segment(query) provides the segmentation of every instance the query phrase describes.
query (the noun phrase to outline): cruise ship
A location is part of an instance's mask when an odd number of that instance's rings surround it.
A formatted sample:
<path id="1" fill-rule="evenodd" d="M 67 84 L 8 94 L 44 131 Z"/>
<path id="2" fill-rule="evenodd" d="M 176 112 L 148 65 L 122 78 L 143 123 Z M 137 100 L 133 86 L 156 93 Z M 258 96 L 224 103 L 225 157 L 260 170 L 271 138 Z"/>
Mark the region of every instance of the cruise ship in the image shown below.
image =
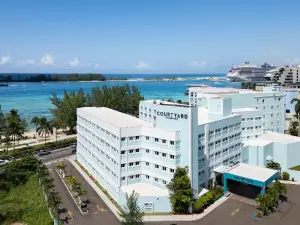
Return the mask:
<path id="1" fill-rule="evenodd" d="M 249 62 L 246 62 L 239 66 L 233 66 L 228 72 L 226 78 L 232 82 L 263 82 L 267 80 L 265 76 L 270 70 L 273 70 L 277 67 L 267 64 L 269 63 L 265 63 L 259 67 L 256 65 Z"/>

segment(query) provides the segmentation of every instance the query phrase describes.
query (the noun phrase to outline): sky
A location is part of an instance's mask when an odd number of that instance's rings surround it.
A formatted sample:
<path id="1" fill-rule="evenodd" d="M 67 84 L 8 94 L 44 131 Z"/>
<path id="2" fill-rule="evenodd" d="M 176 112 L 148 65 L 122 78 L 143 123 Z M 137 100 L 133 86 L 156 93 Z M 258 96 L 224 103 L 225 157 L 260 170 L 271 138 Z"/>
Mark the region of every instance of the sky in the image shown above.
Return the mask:
<path id="1" fill-rule="evenodd" d="M 22 72 L 26 73 L 41 72 L 84 72 L 119 73 L 226 73 L 231 66 L 240 64 L 245 61 L 249 61 L 259 65 L 265 62 L 279 66 L 300 63 L 300 16 L 299 12 L 300 4 L 299 0 L 198 0 L 62 0 L 0 0 L 0 72 Z"/>

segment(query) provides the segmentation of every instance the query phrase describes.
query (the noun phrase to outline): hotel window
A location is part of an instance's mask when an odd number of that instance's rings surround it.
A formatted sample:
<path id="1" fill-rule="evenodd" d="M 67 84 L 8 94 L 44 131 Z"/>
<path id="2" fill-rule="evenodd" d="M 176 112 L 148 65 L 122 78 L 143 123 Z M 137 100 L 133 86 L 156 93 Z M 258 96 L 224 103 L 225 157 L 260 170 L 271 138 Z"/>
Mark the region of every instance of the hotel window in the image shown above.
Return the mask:
<path id="1" fill-rule="evenodd" d="M 139 165 L 139 162 L 135 162 L 135 165 Z"/>
<path id="2" fill-rule="evenodd" d="M 139 149 L 136 149 L 136 153 L 139 153 Z"/>
<path id="3" fill-rule="evenodd" d="M 133 137 L 129 137 L 129 140 L 133 140 Z"/>
<path id="4" fill-rule="evenodd" d="M 146 140 L 149 140 L 149 136 L 146 136 Z"/>
<path id="5" fill-rule="evenodd" d="M 262 103 L 264 103 L 264 99 L 263 98 Z"/>
<path id="6" fill-rule="evenodd" d="M 167 183 L 164 179 L 163 182 L 163 184 L 166 184 Z"/>
<path id="7" fill-rule="evenodd" d="M 134 176 L 137 178 L 138 178 L 141 176 L 139 175 Z"/>
<path id="8" fill-rule="evenodd" d="M 158 142 L 158 138 L 155 138 L 155 142 Z"/>
<path id="9" fill-rule="evenodd" d="M 146 175 L 146 179 L 149 179 L 150 178 L 149 175 Z"/>
<path id="10" fill-rule="evenodd" d="M 163 170 L 166 171 L 166 167 L 162 167 Z"/>
<path id="11" fill-rule="evenodd" d="M 170 169 L 170 172 L 173 173 L 174 173 L 174 169 Z"/>
<path id="12" fill-rule="evenodd" d="M 122 169 L 124 166 L 125 168 L 125 164 L 121 164 Z"/>
<path id="13" fill-rule="evenodd" d="M 170 155 L 170 158 L 173 159 L 176 157 L 174 155 Z"/>
<path id="14" fill-rule="evenodd" d="M 139 140 L 139 136 L 136 136 L 136 140 Z"/>
<path id="15" fill-rule="evenodd" d="M 129 162 L 129 166 L 133 166 L 133 165 L 132 161 L 130 164 Z"/>
<path id="16" fill-rule="evenodd" d="M 146 153 L 150 153 L 150 150 L 148 149 L 146 149 Z"/>
<path id="17" fill-rule="evenodd" d="M 130 178 L 128 179 L 133 179 L 133 175 L 132 175 L 128 177 Z"/>
<path id="18" fill-rule="evenodd" d="M 155 168 L 158 169 L 159 167 L 159 165 L 155 164 Z"/>
<path id="19" fill-rule="evenodd" d="M 155 181 L 158 182 L 158 178 L 155 178 Z"/>
<path id="20" fill-rule="evenodd" d="M 174 141 L 170 141 L 170 145 L 174 145 Z"/>
<path id="21" fill-rule="evenodd" d="M 125 179 L 125 177 L 121 177 L 121 180 L 124 181 Z"/>
<path id="22" fill-rule="evenodd" d="M 271 109 L 273 109 L 273 106 L 271 106 Z"/>
<path id="23" fill-rule="evenodd" d="M 121 154 L 125 154 L 125 151 L 121 151 Z"/>
<path id="24" fill-rule="evenodd" d="M 159 152 L 157 151 L 155 151 L 155 155 L 159 155 Z"/>
<path id="25" fill-rule="evenodd" d="M 166 153 L 162 153 L 162 157 L 166 157 Z"/>
<path id="26" fill-rule="evenodd" d="M 149 166 L 149 162 L 146 162 L 146 166 Z"/>
<path id="27" fill-rule="evenodd" d="M 133 153 L 133 150 L 129 150 L 129 153 Z"/>
<path id="28" fill-rule="evenodd" d="M 163 138 L 162 143 L 166 143 L 166 139 L 165 141 Z"/>

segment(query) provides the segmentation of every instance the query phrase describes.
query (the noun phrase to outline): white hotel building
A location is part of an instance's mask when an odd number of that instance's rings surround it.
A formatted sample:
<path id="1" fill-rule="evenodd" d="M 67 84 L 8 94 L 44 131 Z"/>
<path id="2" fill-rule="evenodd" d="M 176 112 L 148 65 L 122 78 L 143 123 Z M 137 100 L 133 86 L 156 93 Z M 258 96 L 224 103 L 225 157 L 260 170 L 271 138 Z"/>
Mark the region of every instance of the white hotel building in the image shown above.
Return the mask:
<path id="1" fill-rule="evenodd" d="M 148 212 L 166 212 L 171 211 L 169 196 L 166 185 L 172 178 L 177 166 L 186 167 L 195 196 L 201 195 L 215 179 L 217 174 L 221 173 L 227 168 L 241 162 L 257 165 L 264 166 L 267 159 L 271 157 L 279 161 L 281 157 L 272 149 L 275 145 L 269 141 L 265 148 L 260 146 L 260 151 L 269 152 L 261 155 L 268 158 L 256 161 L 254 153 L 255 142 L 248 142 L 252 140 L 270 140 L 270 133 L 264 137 L 265 130 L 272 130 L 283 134 L 284 118 L 284 94 L 272 88 L 266 88 L 264 92 L 240 91 L 236 89 L 220 89 L 209 87 L 190 88 L 190 105 L 173 103 L 157 100 L 146 100 L 140 102 L 139 119 L 107 108 L 78 108 L 77 113 L 77 159 L 95 178 L 105 188 L 115 201 L 121 205 L 125 205 L 125 193 L 131 193 L 133 189 L 140 195 L 138 204 Z M 289 155 L 282 153 L 287 157 L 297 153 L 289 151 Z M 297 162 L 291 161 L 287 166 Z M 245 151 L 243 156 L 242 146 Z M 261 143 L 267 141 L 257 141 Z"/>

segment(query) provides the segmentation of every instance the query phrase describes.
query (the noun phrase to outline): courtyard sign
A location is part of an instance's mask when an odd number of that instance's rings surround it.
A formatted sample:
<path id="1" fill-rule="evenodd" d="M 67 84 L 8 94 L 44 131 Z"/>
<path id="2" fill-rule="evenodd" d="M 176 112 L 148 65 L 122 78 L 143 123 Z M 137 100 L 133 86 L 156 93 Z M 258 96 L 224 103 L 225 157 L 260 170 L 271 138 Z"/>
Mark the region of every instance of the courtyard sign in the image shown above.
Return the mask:
<path id="1" fill-rule="evenodd" d="M 247 178 L 236 176 L 232 177 L 234 178 L 234 180 L 244 183 L 252 184 L 255 182 L 252 180 Z"/>
<path id="2" fill-rule="evenodd" d="M 168 119 L 178 120 L 181 119 L 187 119 L 188 117 L 188 115 L 187 114 L 183 114 L 175 113 L 165 112 L 157 111 L 157 116 L 163 116 Z"/>

